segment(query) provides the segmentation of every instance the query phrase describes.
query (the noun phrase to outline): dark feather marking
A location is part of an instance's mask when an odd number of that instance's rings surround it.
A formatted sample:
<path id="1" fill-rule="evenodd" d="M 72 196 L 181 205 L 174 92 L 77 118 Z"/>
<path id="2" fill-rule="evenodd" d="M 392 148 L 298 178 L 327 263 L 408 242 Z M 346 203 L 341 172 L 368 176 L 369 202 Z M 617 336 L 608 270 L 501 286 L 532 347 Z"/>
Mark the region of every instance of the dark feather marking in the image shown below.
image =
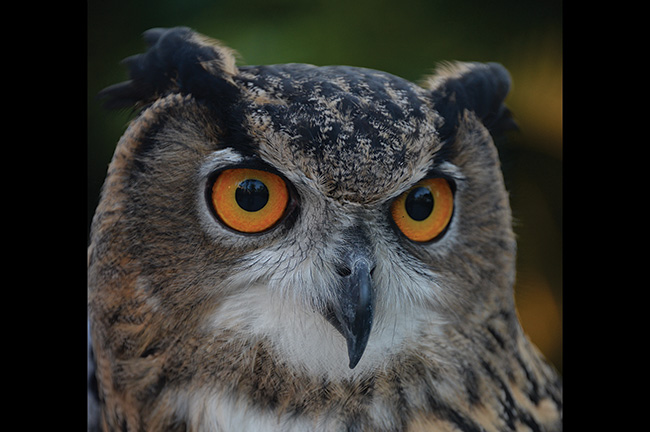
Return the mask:
<path id="1" fill-rule="evenodd" d="M 502 350 L 505 349 L 505 342 L 503 338 L 492 326 L 488 325 L 486 327 L 488 331 L 493 337 L 494 339 Z"/>
<path id="2" fill-rule="evenodd" d="M 481 364 L 488 377 L 497 384 L 497 386 L 501 389 L 503 396 L 500 400 L 503 411 L 500 415 L 503 418 L 510 430 L 515 430 L 515 421 L 521 417 L 521 411 L 518 407 L 508 387 L 498 375 L 494 369 L 485 361 L 481 361 Z"/>
<path id="3" fill-rule="evenodd" d="M 441 401 L 439 397 L 435 394 L 431 388 L 426 388 L 426 394 L 427 402 L 433 413 L 442 419 L 450 422 L 456 425 L 461 430 L 465 432 L 481 432 L 485 431 L 471 419 L 464 416 L 452 408 Z"/>
<path id="4" fill-rule="evenodd" d="M 530 372 L 527 366 L 517 351 L 513 355 L 517 362 L 518 362 L 526 377 L 526 382 L 531 385 L 529 389 L 528 386 L 524 389 L 527 395 L 532 402 L 536 405 L 540 402 L 539 384 L 535 378 Z"/>
<path id="5" fill-rule="evenodd" d="M 463 379 L 465 387 L 467 398 L 470 405 L 474 405 L 480 402 L 479 383 L 476 373 L 472 368 L 467 367 L 462 370 L 463 375 Z"/>
<path id="6" fill-rule="evenodd" d="M 408 419 L 411 414 L 411 409 L 410 405 L 407 400 L 404 387 L 400 378 L 399 374 L 394 374 L 394 379 L 398 401 L 397 408 L 400 424 L 401 430 L 405 430 L 408 424 Z"/>

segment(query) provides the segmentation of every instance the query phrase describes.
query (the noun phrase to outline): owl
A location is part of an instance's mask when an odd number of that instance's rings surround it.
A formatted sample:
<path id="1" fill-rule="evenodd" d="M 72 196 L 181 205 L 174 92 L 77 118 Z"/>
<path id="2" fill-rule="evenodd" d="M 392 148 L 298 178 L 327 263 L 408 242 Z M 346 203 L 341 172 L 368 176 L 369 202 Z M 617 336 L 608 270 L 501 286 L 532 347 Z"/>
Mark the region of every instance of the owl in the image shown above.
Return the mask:
<path id="1" fill-rule="evenodd" d="M 516 314 L 513 293 L 516 248 L 508 199 L 493 138 L 515 125 L 504 101 L 510 86 L 509 73 L 498 63 L 448 62 L 418 85 L 385 72 L 356 67 L 297 64 L 237 66 L 234 51 L 186 27 L 145 31 L 146 52 L 126 59 L 130 79 L 101 91 L 107 107 L 133 109 L 136 114 L 116 146 L 92 223 L 88 251 L 88 305 L 92 390 L 89 397 L 89 428 L 107 431 L 262 431 L 558 431 L 562 429 L 562 385 L 560 376 L 524 335 Z"/>

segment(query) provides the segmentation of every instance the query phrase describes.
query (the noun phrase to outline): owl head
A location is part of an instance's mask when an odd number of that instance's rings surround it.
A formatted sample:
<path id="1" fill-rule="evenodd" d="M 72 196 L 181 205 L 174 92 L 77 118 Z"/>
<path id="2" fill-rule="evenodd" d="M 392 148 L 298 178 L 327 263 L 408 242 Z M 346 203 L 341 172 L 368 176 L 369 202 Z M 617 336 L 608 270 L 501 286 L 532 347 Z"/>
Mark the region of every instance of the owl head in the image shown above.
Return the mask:
<path id="1" fill-rule="evenodd" d="M 89 255 L 89 309 L 94 332 L 106 355 L 118 360 L 147 358 L 177 343 L 198 346 L 203 340 L 263 340 L 296 368 L 342 374 L 370 370 L 424 332 L 435 334 L 446 325 L 481 326 L 488 316 L 513 310 L 515 248 L 509 204 L 492 136 L 514 126 L 504 102 L 510 83 L 508 72 L 496 63 L 446 63 L 419 85 L 385 72 L 355 67 L 294 64 L 237 67 L 233 51 L 186 28 L 152 29 L 143 35 L 149 47 L 146 53 L 126 59 L 131 79 L 101 92 L 109 108 L 137 107 L 138 113 L 117 145 L 93 222 Z"/>

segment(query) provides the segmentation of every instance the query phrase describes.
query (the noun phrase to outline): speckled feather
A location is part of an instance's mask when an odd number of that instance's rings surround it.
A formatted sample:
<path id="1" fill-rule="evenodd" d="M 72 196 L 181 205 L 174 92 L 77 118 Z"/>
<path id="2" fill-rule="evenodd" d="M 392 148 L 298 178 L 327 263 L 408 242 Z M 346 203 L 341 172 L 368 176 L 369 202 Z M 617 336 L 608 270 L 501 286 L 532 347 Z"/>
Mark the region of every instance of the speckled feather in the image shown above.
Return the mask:
<path id="1" fill-rule="evenodd" d="M 384 72 L 343 66 L 319 67 L 297 64 L 235 67 L 232 51 L 185 28 L 147 31 L 148 52 L 130 59 L 131 80 L 103 91 L 111 107 L 138 106 L 141 110 L 117 145 L 93 221 L 88 258 L 88 305 L 96 373 L 100 430 L 149 431 L 561 431 L 562 380 L 524 335 L 515 312 L 513 293 L 516 249 L 508 200 L 491 135 L 512 123 L 503 102 L 509 86 L 508 74 L 500 65 L 469 63 L 448 64 L 421 87 Z M 214 171 L 233 166 L 262 166 L 281 174 L 290 184 L 295 201 L 293 214 L 263 235 L 239 235 L 222 227 L 209 211 L 204 192 Z M 374 259 L 375 318 L 367 347 L 356 368 L 348 368 L 345 341 L 325 317 L 325 308 L 335 297 L 343 254 L 354 240 L 365 242 Z M 390 220 L 388 206 L 398 196 L 431 172 L 455 183 L 453 219 L 443 237 L 434 242 L 422 244 L 403 238 Z"/>

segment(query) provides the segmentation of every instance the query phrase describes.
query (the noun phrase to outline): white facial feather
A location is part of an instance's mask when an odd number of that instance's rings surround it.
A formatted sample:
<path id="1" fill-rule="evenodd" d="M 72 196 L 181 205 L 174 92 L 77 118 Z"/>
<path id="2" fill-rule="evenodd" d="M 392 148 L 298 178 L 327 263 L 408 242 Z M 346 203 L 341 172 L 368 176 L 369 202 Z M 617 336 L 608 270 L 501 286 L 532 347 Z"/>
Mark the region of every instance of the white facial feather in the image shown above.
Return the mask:
<path id="1" fill-rule="evenodd" d="M 332 379 L 353 378 L 382 367 L 392 354 L 399 353 L 404 345 L 418 337 L 421 327 L 425 326 L 434 334 L 445 322 L 442 315 L 431 309 L 431 304 L 436 302 L 436 294 L 441 288 L 432 282 L 431 275 L 414 273 L 393 257 L 379 255 L 376 274 L 374 281 L 378 296 L 376 307 L 376 319 L 365 353 L 355 369 L 349 369 L 346 341 L 320 313 L 314 299 L 327 300 L 335 283 L 335 276 L 324 268 L 324 259 L 305 257 L 298 263 L 291 263 L 288 258 L 280 266 L 277 252 L 267 250 L 254 253 L 256 266 L 245 271 L 236 271 L 225 283 L 232 295 L 225 299 L 212 316 L 210 325 L 217 333 L 227 329 L 240 332 L 247 336 L 269 340 L 287 363 L 314 376 L 323 376 Z"/>

